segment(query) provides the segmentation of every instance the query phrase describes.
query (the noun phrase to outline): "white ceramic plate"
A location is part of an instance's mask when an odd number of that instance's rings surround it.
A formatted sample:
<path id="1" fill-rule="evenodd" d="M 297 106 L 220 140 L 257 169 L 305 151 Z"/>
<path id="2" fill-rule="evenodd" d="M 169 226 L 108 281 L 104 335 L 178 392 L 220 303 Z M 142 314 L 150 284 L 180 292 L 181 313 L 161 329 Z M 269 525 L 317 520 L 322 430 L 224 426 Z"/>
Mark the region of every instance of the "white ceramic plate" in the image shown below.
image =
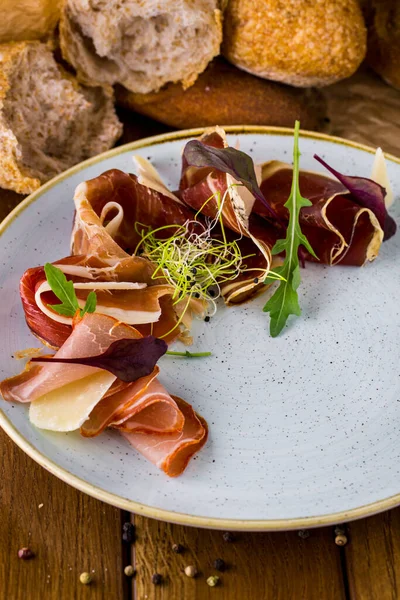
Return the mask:
<path id="1" fill-rule="evenodd" d="M 377 261 L 364 268 L 309 266 L 302 272 L 300 295 L 303 317 L 293 320 L 280 337 L 272 340 L 268 333 L 268 316 L 262 313 L 263 297 L 236 309 L 221 307 L 210 323 L 196 322 L 194 350 L 212 351 L 213 357 L 196 361 L 164 357 L 161 362 L 162 381 L 171 393 L 184 397 L 206 418 L 210 427 L 210 440 L 181 477 L 171 480 L 136 453 L 119 434 L 107 432 L 94 439 L 81 438 L 78 433 L 62 434 L 36 430 L 29 422 L 26 406 L 9 404 L 0 399 L 0 424 L 18 445 L 44 467 L 72 485 L 100 499 L 129 510 L 156 518 L 207 527 L 258 530 L 316 526 L 363 516 L 400 504 L 400 298 L 400 234 L 384 245 Z M 124 146 L 79 165 L 47 184 L 17 207 L 2 225 L 0 241 L 0 322 L 2 342 L 0 349 L 0 378 L 19 372 L 22 364 L 12 358 L 16 350 L 39 345 L 24 323 L 17 282 L 25 269 L 68 255 L 73 210 L 72 195 L 77 184 L 113 167 L 132 172 L 134 151 L 150 159 L 171 187 L 177 186 L 183 142 L 201 131 L 193 131 L 159 136 Z M 321 135 L 303 132 L 300 143 L 302 168 L 319 170 L 312 157 L 315 152 L 346 173 L 369 176 L 373 160 L 373 149 Z M 291 160 L 292 133 L 281 128 L 229 128 L 231 144 L 240 139 L 240 147 L 258 161 L 272 159 Z M 388 156 L 388 173 L 396 194 L 400 193 L 400 161 Z M 397 201 L 392 212 L 399 219 L 400 205 Z"/>

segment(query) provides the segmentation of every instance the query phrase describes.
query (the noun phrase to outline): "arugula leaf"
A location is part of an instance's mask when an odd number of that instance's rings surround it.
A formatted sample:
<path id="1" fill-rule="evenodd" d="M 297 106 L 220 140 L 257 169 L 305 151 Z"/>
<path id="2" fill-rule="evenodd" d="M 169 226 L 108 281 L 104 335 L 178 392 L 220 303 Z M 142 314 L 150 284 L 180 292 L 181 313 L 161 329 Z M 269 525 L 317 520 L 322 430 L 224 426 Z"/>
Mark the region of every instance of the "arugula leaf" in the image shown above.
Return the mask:
<path id="1" fill-rule="evenodd" d="M 160 357 L 166 352 L 168 347 L 165 341 L 151 336 L 147 336 L 139 339 L 123 339 L 114 341 L 107 350 L 99 355 L 88 357 L 74 358 L 42 357 L 32 358 L 30 362 L 47 363 L 55 363 L 78 364 L 103 369 L 109 371 L 122 381 L 130 383 L 151 373 Z"/>
<path id="2" fill-rule="evenodd" d="M 96 309 L 97 303 L 97 298 L 96 294 L 93 290 L 88 294 L 85 305 L 82 311 L 81 312 L 81 316 L 82 316 L 87 313 L 94 313 Z"/>
<path id="3" fill-rule="evenodd" d="M 275 338 L 282 330 L 291 314 L 300 316 L 301 312 L 297 292 L 300 282 L 300 273 L 298 253 L 300 244 L 304 246 L 311 255 L 317 258 L 309 242 L 301 230 L 299 222 L 300 208 L 313 204 L 307 199 L 302 197 L 299 188 L 299 159 L 300 155 L 298 142 L 300 123 L 296 120 L 294 132 L 293 175 L 291 193 L 285 205 L 289 212 L 289 221 L 286 233 L 286 238 L 278 240 L 271 251 L 275 255 L 285 251 L 285 258 L 282 265 L 273 270 L 283 278 L 275 292 L 264 306 L 263 311 L 270 313 L 270 335 Z M 273 280 L 267 277 L 263 283 L 269 283 Z"/>
<path id="4" fill-rule="evenodd" d="M 95 292 L 91 291 L 88 295 L 84 308 L 80 309 L 74 287 L 72 281 L 68 280 L 63 272 L 51 263 L 45 263 L 44 268 L 47 281 L 52 291 L 62 304 L 49 305 L 49 308 L 61 315 L 73 318 L 77 311 L 80 310 L 80 317 L 87 313 L 92 313 L 96 311 L 97 299 Z"/>

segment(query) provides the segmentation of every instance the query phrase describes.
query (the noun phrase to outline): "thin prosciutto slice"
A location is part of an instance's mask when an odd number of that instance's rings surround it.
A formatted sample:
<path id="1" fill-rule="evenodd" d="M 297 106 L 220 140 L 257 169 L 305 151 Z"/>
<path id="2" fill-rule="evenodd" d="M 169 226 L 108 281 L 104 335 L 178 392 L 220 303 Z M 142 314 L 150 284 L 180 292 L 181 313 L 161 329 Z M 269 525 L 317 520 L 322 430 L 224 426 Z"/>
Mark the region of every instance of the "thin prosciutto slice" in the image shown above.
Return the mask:
<path id="1" fill-rule="evenodd" d="M 179 476 L 185 469 L 191 457 L 201 449 L 207 441 L 208 431 L 207 423 L 201 416 L 197 415 L 191 406 L 183 400 L 174 396 L 173 398 L 177 404 L 184 418 L 184 425 L 182 431 L 173 433 L 156 434 L 134 433 L 121 432 L 124 436 L 136 450 L 171 477 Z"/>
<path id="2" fill-rule="evenodd" d="M 160 368 L 156 367 L 150 375 L 141 378 L 115 393 L 101 400 L 92 411 L 89 417 L 81 427 L 81 434 L 86 437 L 93 437 L 98 435 L 107 427 L 111 425 L 125 431 L 132 432 L 160 433 L 181 431 L 184 424 L 184 418 L 176 403 L 157 379 Z"/>
<path id="3" fill-rule="evenodd" d="M 162 237 L 170 237 L 174 231 L 173 225 L 182 225 L 193 218 L 193 212 L 180 201 L 139 183 L 135 175 L 125 173 L 116 169 L 112 169 L 93 179 L 82 183 L 76 189 L 74 199 L 76 211 L 71 247 L 73 254 L 95 254 L 106 259 L 113 257 L 124 258 L 134 252 L 141 238 L 140 230 L 147 226 L 153 229 L 165 226 L 172 226 L 159 234 Z"/>
<path id="4" fill-rule="evenodd" d="M 0 385 L 0 391 L 6 401 L 33 402 L 44 396 L 71 384 L 95 374 L 104 373 L 102 369 L 76 364 L 46 363 L 42 365 L 36 362 L 33 366 L 28 364 L 28 369 L 19 375 L 5 380 Z M 66 341 L 54 356 L 58 358 L 77 358 L 95 356 L 104 352 L 112 342 L 122 339 L 137 339 L 142 336 L 137 330 L 110 317 L 95 313 L 87 314 L 77 322 Z M 109 372 L 109 383 L 107 390 L 117 378 Z"/>
<path id="5" fill-rule="evenodd" d="M 341 182 L 319 173 L 300 171 L 299 184 L 302 195 L 312 201 L 312 206 L 302 208 L 300 212 L 300 225 L 316 254 L 320 262 L 331 265 L 339 264 L 360 266 L 375 259 L 378 254 L 383 238 L 383 232 L 378 220 L 372 210 L 362 207 L 354 201 L 349 191 Z M 292 182 L 292 166 L 278 161 L 272 161 L 263 165 L 261 189 L 264 196 L 282 220 L 288 222 L 288 212 L 284 205 L 290 194 Z M 266 227 L 270 227 L 270 217 L 261 203 L 256 200 L 253 207 L 253 212 L 266 219 Z M 314 260 L 312 256 L 307 256 L 307 260 Z"/>
<path id="6" fill-rule="evenodd" d="M 260 220 L 252 214 L 254 198 L 247 188 L 239 184 L 230 174 L 210 168 L 201 168 L 188 166 L 183 155 L 182 171 L 180 182 L 180 196 L 185 203 L 193 209 L 208 217 L 215 218 L 219 210 L 219 202 L 223 202 L 221 215 L 224 225 L 236 234 L 240 246 L 241 238 L 248 238 L 243 244 L 245 253 L 253 254 L 249 272 L 241 275 L 227 285 L 221 285 L 221 291 L 227 304 L 245 300 L 259 290 L 265 287 L 262 282 L 271 267 L 271 248 L 276 239 L 277 231 L 271 227 L 269 231 L 264 227 L 260 227 Z M 223 148 L 228 146 L 224 130 L 220 126 L 206 131 L 200 139 L 201 143 L 217 148 Z"/>
<path id="7" fill-rule="evenodd" d="M 150 334 L 162 337 L 169 343 L 180 335 L 180 329 L 177 325 L 180 315 L 179 307 L 172 302 L 173 287 L 166 284 L 165 280 L 152 277 L 156 266 L 146 259 L 139 257 L 128 257 L 106 262 L 96 257 L 72 256 L 53 263 L 63 271 L 67 278 L 73 281 L 77 287 L 75 291 L 79 302 L 82 307 L 90 290 L 95 290 L 97 298 L 97 312 L 111 316 L 136 327 L 145 335 Z M 49 346 L 57 348 L 62 345 L 71 333 L 72 319 L 58 315 L 46 306 L 60 302 L 49 289 L 43 267 L 36 267 L 26 271 L 21 279 L 20 286 L 20 293 L 27 323 L 33 333 Z M 202 314 L 204 306 L 191 301 L 189 313 Z M 118 289 L 118 285 L 127 287 L 131 285 L 131 289 Z"/>

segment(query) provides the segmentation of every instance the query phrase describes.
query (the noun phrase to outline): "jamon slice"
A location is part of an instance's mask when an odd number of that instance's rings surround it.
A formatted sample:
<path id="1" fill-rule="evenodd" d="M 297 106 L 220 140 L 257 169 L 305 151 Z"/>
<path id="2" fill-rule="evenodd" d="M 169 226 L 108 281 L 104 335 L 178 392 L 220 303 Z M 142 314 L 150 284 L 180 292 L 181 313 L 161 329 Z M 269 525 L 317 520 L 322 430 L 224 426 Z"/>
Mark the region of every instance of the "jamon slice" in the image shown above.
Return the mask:
<path id="1" fill-rule="evenodd" d="M 312 206 L 302 208 L 300 212 L 300 224 L 303 231 L 321 262 L 332 265 L 339 263 L 360 266 L 366 262 L 374 260 L 378 254 L 383 238 L 383 232 L 376 216 L 370 209 L 364 208 L 355 202 L 349 191 L 341 182 L 319 173 L 300 171 L 299 182 L 301 193 L 312 202 Z M 261 190 L 268 201 L 283 221 L 288 221 L 288 212 L 284 205 L 290 193 L 292 182 L 292 166 L 278 161 L 272 161 L 263 165 Z M 267 218 L 266 227 L 269 227 L 269 216 L 265 211 L 264 206 L 256 200 L 253 210 L 257 215 Z M 307 260 L 314 260 L 312 256 L 307 256 Z"/>
<path id="2" fill-rule="evenodd" d="M 248 189 L 238 183 L 230 174 L 211 168 L 199 168 L 188 165 L 183 154 L 182 170 L 180 184 L 180 195 L 183 201 L 195 211 L 199 211 L 207 217 L 216 218 L 219 208 L 219 202 L 223 202 L 222 215 L 224 226 L 237 234 L 236 239 L 242 237 L 247 238 L 251 241 L 245 243 L 246 249 L 251 249 L 255 257 L 252 268 L 257 268 L 257 272 L 250 271 L 248 275 L 242 275 L 236 279 L 233 285 L 228 284 L 222 286 L 221 290 L 227 303 L 246 300 L 264 285 L 261 282 L 269 271 L 271 263 L 271 240 L 275 240 L 275 230 L 260 232 L 255 219 L 250 219 L 255 199 Z M 200 139 L 203 144 L 217 148 L 224 148 L 228 146 L 224 130 L 220 126 L 206 131 Z"/>
<path id="3" fill-rule="evenodd" d="M 118 392 L 101 400 L 92 411 L 89 417 L 81 427 L 81 434 L 86 437 L 93 437 L 98 435 L 109 425 L 117 426 L 122 430 L 160 433 L 181 431 L 184 423 L 184 418 L 176 403 L 157 379 L 160 368 L 156 367 L 151 375 L 139 379 Z"/>
<path id="4" fill-rule="evenodd" d="M 110 257 L 118 257 L 123 258 L 133 253 L 141 238 L 140 231 L 145 225 L 155 229 L 168 225 L 172 225 L 159 237 L 170 237 L 174 232 L 174 225 L 181 225 L 193 218 L 193 212 L 177 200 L 139 183 L 136 176 L 112 169 L 93 179 L 82 183 L 77 187 L 74 198 L 76 213 L 71 246 L 73 254 L 95 254 L 106 259 Z"/>
<path id="5" fill-rule="evenodd" d="M 196 414 L 191 406 L 183 400 L 177 397 L 172 396 L 184 417 L 184 425 L 182 431 L 173 433 L 155 433 L 151 434 L 141 433 L 128 433 L 123 431 L 122 434 L 129 441 L 132 446 L 156 466 L 164 471 L 168 476 L 173 477 L 179 476 L 185 469 L 191 457 L 201 449 L 207 441 L 208 431 L 207 423 L 203 418 Z"/>
<path id="6" fill-rule="evenodd" d="M 115 376 L 101 369 L 76 364 L 46 363 L 36 363 L 33 367 L 14 377 L 3 381 L 0 385 L 0 391 L 6 401 L 31 402 L 30 413 L 31 421 L 39 427 L 60 431 L 69 431 L 80 427 L 87 418 L 91 411 L 108 391 L 116 380 Z M 120 323 L 108 316 L 95 314 L 86 314 L 74 327 L 71 334 L 55 356 L 61 358 L 97 356 L 106 350 L 112 342 L 122 339 L 137 339 L 141 337 L 140 333 L 130 326 Z"/>
<path id="7" fill-rule="evenodd" d="M 54 263 L 65 273 L 66 277 L 82 287 L 76 290 L 79 303 L 83 306 L 90 289 L 95 289 L 97 297 L 97 312 L 111 316 L 121 321 L 135 326 L 145 335 L 152 334 L 169 342 L 179 336 L 180 328 L 176 326 L 179 319 L 179 307 L 175 306 L 171 300 L 174 288 L 166 284 L 163 279 L 152 279 L 155 265 L 146 259 L 139 257 L 128 257 L 106 262 L 100 258 L 81 256 L 71 256 Z M 42 266 L 25 271 L 20 283 L 20 292 L 27 323 L 33 333 L 45 343 L 54 348 L 60 347 L 71 333 L 71 319 L 54 313 L 47 305 L 58 304 L 58 300 L 49 289 Z M 191 302 L 189 313 L 202 314 L 204 307 Z M 132 289 L 117 289 L 118 285 L 127 288 L 131 285 Z M 98 289 L 104 286 L 114 289 Z"/>

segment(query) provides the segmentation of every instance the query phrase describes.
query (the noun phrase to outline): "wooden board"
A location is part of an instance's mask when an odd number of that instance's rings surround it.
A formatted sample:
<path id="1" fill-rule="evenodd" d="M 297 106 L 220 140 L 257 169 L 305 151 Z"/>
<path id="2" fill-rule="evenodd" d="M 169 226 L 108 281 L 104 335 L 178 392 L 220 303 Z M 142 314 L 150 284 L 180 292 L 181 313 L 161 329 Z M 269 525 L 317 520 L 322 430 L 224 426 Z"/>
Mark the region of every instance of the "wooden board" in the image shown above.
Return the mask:
<path id="1" fill-rule="evenodd" d="M 400 598 L 400 508 L 353 523 L 348 526 L 349 542 L 345 550 L 346 562 L 351 598 L 355 600 L 396 600 Z"/>
<path id="2" fill-rule="evenodd" d="M 205 530 L 162 523 L 157 521 L 136 517 L 137 539 L 135 550 L 137 575 L 134 584 L 137 600 L 204 600 L 213 598 L 223 600 L 345 600 L 345 595 L 340 560 L 340 549 L 335 545 L 332 528 L 311 531 L 309 539 L 301 539 L 296 532 L 282 533 L 237 533 L 232 544 L 224 541 L 222 532 Z M 200 573 L 192 580 L 182 572 L 187 565 L 195 565 Z M 227 570 L 220 574 L 213 566 L 213 560 L 221 558 L 227 563 Z M 214 588 L 209 587 L 205 581 L 211 575 L 220 575 L 220 584 Z M 157 572 L 163 576 L 164 584 L 156 586 L 151 582 L 152 575 Z M 186 550 L 181 554 L 176 554 L 171 550 L 174 543 L 181 543 Z"/>
<path id="3" fill-rule="evenodd" d="M 118 600 L 128 596 L 124 594 L 123 558 L 121 536 L 121 515 L 120 511 L 81 493 L 52 476 L 23 453 L 0 428 L 0 600 L 79 600 L 89 598 L 93 600 Z M 36 557 L 26 562 L 18 558 L 18 549 L 29 546 Z M 91 572 L 94 581 L 89 587 L 79 583 L 79 575 L 84 571 Z"/>

